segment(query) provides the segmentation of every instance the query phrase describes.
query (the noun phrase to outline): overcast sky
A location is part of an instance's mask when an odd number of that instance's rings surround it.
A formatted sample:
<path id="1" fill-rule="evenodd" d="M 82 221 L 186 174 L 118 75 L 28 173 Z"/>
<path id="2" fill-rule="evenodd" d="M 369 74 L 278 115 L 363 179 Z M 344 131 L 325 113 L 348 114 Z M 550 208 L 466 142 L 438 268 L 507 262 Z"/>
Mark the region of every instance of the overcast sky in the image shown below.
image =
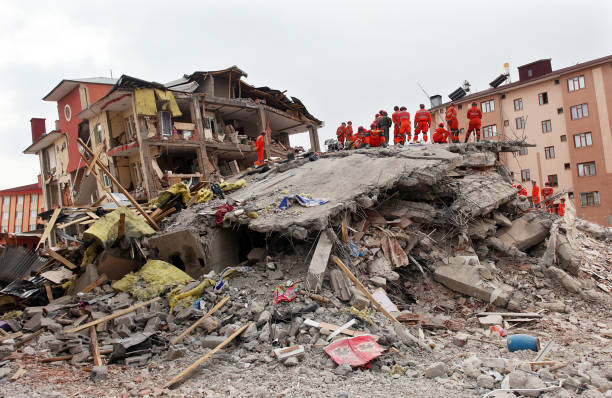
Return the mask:
<path id="1" fill-rule="evenodd" d="M 451 1 L 419 2 L 397 1 L 179 1 L 166 2 L 138 1 L 69 2 L 0 0 L 0 189 L 34 183 L 39 170 L 38 157 L 21 153 L 31 142 L 30 117 L 46 117 L 49 131 L 57 117 L 56 103 L 41 100 L 61 79 L 102 76 L 127 74 L 148 80 L 166 82 L 197 70 L 216 70 L 236 64 L 249 74 L 247 82 L 283 90 L 301 99 L 312 114 L 325 122 L 326 127 L 319 130 L 321 141 L 333 136 L 340 121 L 352 120 L 355 126 L 369 125 L 377 109 L 391 110 L 394 104 L 406 105 L 413 114 L 419 103 L 429 103 L 417 82 L 431 95 L 442 94 L 444 99 L 466 79 L 478 90 L 487 88 L 489 82 L 503 71 L 503 62 L 510 62 L 513 80 L 517 77 L 516 67 L 541 58 L 552 58 L 553 70 L 612 54 L 612 1 Z M 293 144 L 309 146 L 306 133 L 292 139 Z"/>

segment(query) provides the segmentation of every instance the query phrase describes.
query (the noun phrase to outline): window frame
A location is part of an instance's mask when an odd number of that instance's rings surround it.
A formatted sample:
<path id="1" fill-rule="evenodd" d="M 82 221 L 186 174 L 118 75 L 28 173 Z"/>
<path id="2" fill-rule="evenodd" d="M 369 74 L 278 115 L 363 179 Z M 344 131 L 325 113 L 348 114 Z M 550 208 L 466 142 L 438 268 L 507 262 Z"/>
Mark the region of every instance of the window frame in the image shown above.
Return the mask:
<path id="1" fill-rule="evenodd" d="M 531 181 L 530 174 L 530 169 L 522 169 L 521 172 L 521 182 L 526 182 Z"/>
<path id="2" fill-rule="evenodd" d="M 580 177 L 590 177 L 595 176 L 597 175 L 596 168 L 596 162 L 594 161 L 588 161 L 590 162 L 585 162 L 577 163 L 577 176 Z"/>
<path id="3" fill-rule="evenodd" d="M 484 101 L 480 103 L 480 107 L 481 111 L 483 114 L 486 113 L 494 112 L 495 110 L 494 99 L 489 99 L 491 100 Z"/>
<path id="4" fill-rule="evenodd" d="M 24 203 L 25 196 L 23 195 L 17 195 L 17 205 L 23 205 Z"/>
<path id="5" fill-rule="evenodd" d="M 523 102 L 522 97 L 520 98 L 514 99 L 514 110 L 517 111 L 523 110 Z M 521 106 L 517 107 L 517 105 L 518 104 Z"/>
<path id="6" fill-rule="evenodd" d="M 568 85 L 568 92 L 572 92 L 581 90 L 585 88 L 586 87 L 585 82 L 584 75 L 580 75 L 567 79 Z M 577 86 L 574 84 L 577 83 Z M 571 85 L 569 84 L 572 83 Z"/>
<path id="7" fill-rule="evenodd" d="M 600 198 L 599 191 L 590 191 L 588 192 L 581 192 L 580 195 L 580 201 L 581 207 L 598 206 L 601 204 Z M 591 199 L 592 203 L 589 203 L 589 199 Z"/>
<path id="8" fill-rule="evenodd" d="M 583 104 L 573 105 L 575 106 L 570 106 L 570 114 L 571 120 L 577 120 L 589 117 L 588 103 L 581 103 Z"/>
<path id="9" fill-rule="evenodd" d="M 552 174 L 554 175 L 549 175 L 547 176 L 547 180 L 552 187 L 557 187 L 558 185 L 558 175 L 556 174 Z M 553 177 L 555 178 L 550 178 Z"/>
<path id="10" fill-rule="evenodd" d="M 551 119 L 549 119 L 541 122 L 542 132 L 544 134 L 552 132 L 552 126 Z"/>
<path id="11" fill-rule="evenodd" d="M 497 136 L 497 133 L 496 124 L 494 124 L 492 125 L 485 126 L 482 128 L 483 136 L 484 138 L 488 138 Z"/>
<path id="12" fill-rule="evenodd" d="M 593 145 L 592 140 L 592 133 L 590 132 L 586 132 L 582 133 L 578 133 L 573 135 L 574 139 L 574 146 L 576 149 L 581 148 L 588 147 Z M 580 145 L 579 146 L 577 140 L 578 139 L 580 143 Z"/>
<path id="13" fill-rule="evenodd" d="M 524 116 L 520 116 L 520 117 L 515 118 L 515 125 L 517 130 L 524 130 L 525 128 L 525 120 Z M 520 128 L 519 126 L 519 120 L 521 121 L 520 125 L 522 126 Z"/>
<path id="14" fill-rule="evenodd" d="M 545 155 L 545 159 L 554 159 L 555 157 L 555 151 L 554 146 L 547 146 L 549 147 L 544 147 Z"/>
<path id="15" fill-rule="evenodd" d="M 547 92 L 543 92 L 538 94 L 538 99 L 539 105 L 545 105 L 549 103 Z"/>

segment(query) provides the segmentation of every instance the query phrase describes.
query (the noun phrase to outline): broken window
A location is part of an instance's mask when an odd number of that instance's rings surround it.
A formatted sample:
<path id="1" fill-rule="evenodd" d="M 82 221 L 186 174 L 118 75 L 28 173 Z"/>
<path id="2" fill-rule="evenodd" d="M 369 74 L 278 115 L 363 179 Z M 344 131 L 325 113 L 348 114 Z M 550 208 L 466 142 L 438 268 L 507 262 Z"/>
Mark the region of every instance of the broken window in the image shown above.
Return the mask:
<path id="1" fill-rule="evenodd" d="M 168 138 L 172 136 L 172 124 L 171 113 L 168 111 L 160 111 L 158 114 L 159 131 L 161 136 L 164 138 Z"/>

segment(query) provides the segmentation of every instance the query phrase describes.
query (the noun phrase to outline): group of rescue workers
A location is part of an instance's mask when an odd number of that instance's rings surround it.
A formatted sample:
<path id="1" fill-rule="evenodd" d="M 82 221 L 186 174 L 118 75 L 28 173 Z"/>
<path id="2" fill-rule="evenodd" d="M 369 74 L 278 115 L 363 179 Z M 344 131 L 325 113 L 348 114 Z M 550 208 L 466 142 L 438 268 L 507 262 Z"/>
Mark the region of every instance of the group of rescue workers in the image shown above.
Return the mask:
<path id="1" fill-rule="evenodd" d="M 559 203 L 555 203 L 553 198 L 554 190 L 549 182 L 546 182 L 544 187 L 541 191 L 543 202 L 543 209 L 552 214 L 556 213 L 562 217 L 565 215 L 565 198 L 561 198 Z M 540 188 L 535 180 L 531 180 L 532 186 L 531 198 L 534 208 L 542 208 L 542 203 L 540 197 Z M 520 184 L 512 184 L 517 190 L 519 196 L 528 197 L 527 188 Z"/>
<path id="2" fill-rule="evenodd" d="M 370 125 L 370 130 L 360 126 L 355 133 L 351 121 L 343 122 L 337 129 L 337 139 L 339 149 L 351 149 L 377 147 L 385 147 L 389 145 L 390 141 L 389 133 L 392 126 L 394 127 L 394 135 L 393 140 L 395 145 L 403 145 L 410 142 L 412 138 L 412 124 L 410 118 L 410 114 L 405 106 L 395 106 L 393 113 L 390 118 L 385 110 L 381 110 L 375 115 L 375 119 Z M 459 143 L 459 132 L 456 105 L 451 102 L 446 111 L 445 118 L 448 130 L 444 128 L 444 123 L 440 123 L 433 133 L 433 143 L 448 143 L 449 138 L 452 143 Z M 428 134 L 432 121 L 430 112 L 425 109 L 425 104 L 420 104 L 419 108 L 414 117 L 414 135 L 413 142 L 417 142 L 420 133 L 424 142 L 428 142 Z M 464 142 L 468 141 L 472 132 L 475 132 L 476 141 L 480 141 L 480 136 L 482 113 L 474 101 L 471 107 L 467 112 L 467 117 L 469 121 L 467 133 Z"/>

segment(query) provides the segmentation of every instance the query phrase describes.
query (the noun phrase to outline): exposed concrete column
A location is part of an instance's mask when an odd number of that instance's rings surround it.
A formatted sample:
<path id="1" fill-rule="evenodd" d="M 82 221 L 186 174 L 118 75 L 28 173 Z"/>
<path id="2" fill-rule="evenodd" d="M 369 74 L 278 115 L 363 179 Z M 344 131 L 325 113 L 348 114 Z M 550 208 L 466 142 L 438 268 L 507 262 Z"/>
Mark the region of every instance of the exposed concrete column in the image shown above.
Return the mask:
<path id="1" fill-rule="evenodd" d="M 152 196 L 153 182 L 151 173 L 152 171 L 150 149 L 148 144 L 146 141 L 146 132 L 143 132 L 141 127 L 140 120 L 137 113 L 136 108 L 134 94 L 132 97 L 132 108 L 136 127 L 137 139 L 139 146 L 139 151 L 144 187 L 147 193 L 149 200 Z"/>
<path id="2" fill-rule="evenodd" d="M 204 180 L 208 180 L 208 171 L 206 166 L 208 162 L 206 145 L 205 142 L 203 122 L 201 109 L 205 108 L 204 101 L 201 101 L 199 97 L 193 96 L 191 105 L 192 119 L 195 123 L 198 131 L 199 148 L 197 152 L 198 152 L 198 163 L 200 170 L 204 176 Z"/>
<path id="3" fill-rule="evenodd" d="M 321 152 L 319 140 L 318 133 L 317 129 L 313 126 L 308 126 L 310 141 L 311 146 L 311 150 L 315 152 Z"/>

